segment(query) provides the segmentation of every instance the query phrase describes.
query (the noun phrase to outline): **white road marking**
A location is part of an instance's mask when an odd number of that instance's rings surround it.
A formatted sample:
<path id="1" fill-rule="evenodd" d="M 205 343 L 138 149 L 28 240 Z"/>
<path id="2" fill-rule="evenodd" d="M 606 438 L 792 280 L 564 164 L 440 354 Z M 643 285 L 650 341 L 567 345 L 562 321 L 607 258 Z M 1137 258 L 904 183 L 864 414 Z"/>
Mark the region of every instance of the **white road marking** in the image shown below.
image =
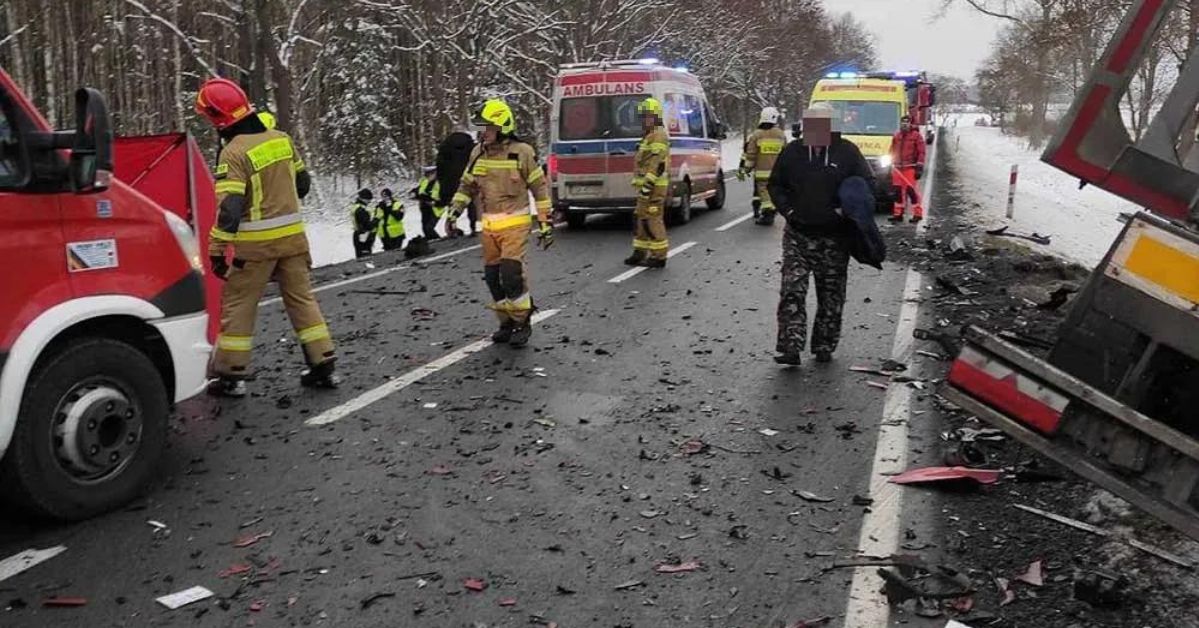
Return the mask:
<path id="1" fill-rule="evenodd" d="M 305 421 L 305 425 L 314 426 L 326 425 L 342 419 L 403 389 L 490 347 L 495 343 L 489 339 L 483 339 L 465 346 L 434 361 L 414 369 L 377 387 Z M 553 309 L 534 313 L 532 324 L 537 324 L 559 313 L 558 309 Z"/>
<path id="2" fill-rule="evenodd" d="M 8 579 L 60 554 L 67 550 L 65 546 L 60 545 L 41 550 L 28 549 L 0 561 L 0 582 Z"/>
<path id="3" fill-rule="evenodd" d="M 874 500 L 870 510 L 864 515 L 858 546 L 858 554 L 873 556 L 890 556 L 899 548 L 902 505 L 902 487 L 888 482 L 891 476 L 906 469 L 908 454 L 908 435 L 913 389 L 905 384 L 892 384 L 886 394 L 883 415 L 871 469 L 869 495 Z M 844 625 L 859 628 L 883 628 L 889 624 L 890 608 L 884 596 L 879 593 L 881 582 L 874 568 L 856 568 L 853 576 Z M 917 272 L 909 269 L 891 358 L 905 364 L 911 364 L 914 330 L 918 319 L 923 277 Z"/>
<path id="4" fill-rule="evenodd" d="M 424 259 L 419 259 L 413 262 L 373 272 L 360 276 L 338 281 L 315 287 L 312 292 L 317 293 L 364 281 L 374 279 L 398 271 L 410 268 L 416 265 L 433 263 L 459 255 L 469 251 L 480 249 L 482 245 L 473 245 Z M 280 297 L 272 297 L 259 302 L 261 307 L 282 301 Z"/>
<path id="5" fill-rule="evenodd" d="M 724 232 L 749 219 L 753 218 L 752 212 L 743 215 L 731 221 L 720 226 L 715 229 L 716 232 Z"/>
<path id="6" fill-rule="evenodd" d="M 636 267 L 608 280 L 608 283 L 617 284 L 621 283 L 647 270 L 647 267 Z M 672 257 L 689 249 L 698 243 L 694 241 L 690 241 L 671 249 L 667 255 L 668 258 Z"/>

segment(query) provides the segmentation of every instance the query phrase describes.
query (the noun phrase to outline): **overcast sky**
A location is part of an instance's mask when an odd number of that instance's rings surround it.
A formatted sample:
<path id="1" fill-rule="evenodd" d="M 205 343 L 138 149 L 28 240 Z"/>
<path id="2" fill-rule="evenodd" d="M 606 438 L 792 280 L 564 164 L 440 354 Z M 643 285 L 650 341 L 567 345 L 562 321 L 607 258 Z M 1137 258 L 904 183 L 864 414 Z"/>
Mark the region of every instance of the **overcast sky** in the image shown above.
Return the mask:
<path id="1" fill-rule="evenodd" d="M 867 25 L 878 39 L 878 50 L 883 69 L 906 70 L 922 70 L 953 75 L 970 80 L 978 66 L 989 53 L 990 45 L 1001 26 L 1000 20 L 985 16 L 967 7 L 962 0 L 955 0 L 955 7 L 949 10 L 943 18 L 934 18 L 942 4 L 941 0 L 823 0 L 832 13 L 850 12 Z"/>

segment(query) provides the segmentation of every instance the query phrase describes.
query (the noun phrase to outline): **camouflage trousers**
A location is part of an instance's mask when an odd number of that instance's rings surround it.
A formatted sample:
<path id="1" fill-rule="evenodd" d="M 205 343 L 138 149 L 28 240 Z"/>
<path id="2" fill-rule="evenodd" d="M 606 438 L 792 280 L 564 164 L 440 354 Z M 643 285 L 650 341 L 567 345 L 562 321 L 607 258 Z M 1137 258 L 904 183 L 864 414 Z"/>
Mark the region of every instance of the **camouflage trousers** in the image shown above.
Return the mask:
<path id="1" fill-rule="evenodd" d="M 778 336 L 776 349 L 779 353 L 799 355 L 805 350 L 807 336 L 807 298 L 810 275 L 816 286 L 817 309 L 812 332 L 812 352 L 835 352 L 840 339 L 843 311 L 846 295 L 849 254 L 848 248 L 840 238 L 797 234 L 788 227 L 784 230 L 782 270 L 781 298 L 778 310 Z"/>

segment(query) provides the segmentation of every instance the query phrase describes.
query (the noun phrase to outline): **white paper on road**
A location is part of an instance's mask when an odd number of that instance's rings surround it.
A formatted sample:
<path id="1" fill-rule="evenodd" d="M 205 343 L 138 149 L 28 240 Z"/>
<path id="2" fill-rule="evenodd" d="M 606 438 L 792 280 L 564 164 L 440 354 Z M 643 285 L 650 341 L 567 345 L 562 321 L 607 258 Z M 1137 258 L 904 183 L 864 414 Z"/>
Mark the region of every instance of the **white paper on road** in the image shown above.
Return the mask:
<path id="1" fill-rule="evenodd" d="M 0 581 L 3 581 L 31 568 L 64 552 L 67 548 L 61 545 L 41 550 L 29 549 L 9 557 L 0 562 Z"/>
<path id="2" fill-rule="evenodd" d="M 195 602 L 212 597 L 215 595 L 212 591 L 202 586 L 195 586 L 188 589 L 175 593 L 157 598 L 156 601 L 169 609 L 174 610 Z"/>
<path id="3" fill-rule="evenodd" d="M 944 628 L 972 628 L 965 624 L 960 623 L 955 620 L 950 620 L 948 624 Z"/>

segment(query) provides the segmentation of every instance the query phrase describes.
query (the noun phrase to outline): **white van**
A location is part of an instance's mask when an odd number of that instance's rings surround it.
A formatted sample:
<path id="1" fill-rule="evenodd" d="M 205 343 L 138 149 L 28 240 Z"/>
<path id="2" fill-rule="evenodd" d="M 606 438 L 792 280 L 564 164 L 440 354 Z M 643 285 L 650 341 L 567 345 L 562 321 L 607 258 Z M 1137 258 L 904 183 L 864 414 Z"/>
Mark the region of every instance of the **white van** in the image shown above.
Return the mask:
<path id="1" fill-rule="evenodd" d="M 671 181 L 667 217 L 676 225 L 690 221 L 693 204 L 704 200 L 710 210 L 723 208 L 725 197 L 724 170 L 721 161 L 721 140 L 726 137 L 724 126 L 716 117 L 697 78 L 683 69 L 663 66 L 654 59 L 568 64 L 561 67 L 554 86 L 554 102 L 551 117 L 551 149 L 548 161 L 555 207 L 573 228 L 583 227 L 589 213 L 632 213 L 636 200 L 632 182 L 637 145 L 644 134 L 635 107 L 648 96 L 663 102 L 666 128 L 671 138 Z"/>

